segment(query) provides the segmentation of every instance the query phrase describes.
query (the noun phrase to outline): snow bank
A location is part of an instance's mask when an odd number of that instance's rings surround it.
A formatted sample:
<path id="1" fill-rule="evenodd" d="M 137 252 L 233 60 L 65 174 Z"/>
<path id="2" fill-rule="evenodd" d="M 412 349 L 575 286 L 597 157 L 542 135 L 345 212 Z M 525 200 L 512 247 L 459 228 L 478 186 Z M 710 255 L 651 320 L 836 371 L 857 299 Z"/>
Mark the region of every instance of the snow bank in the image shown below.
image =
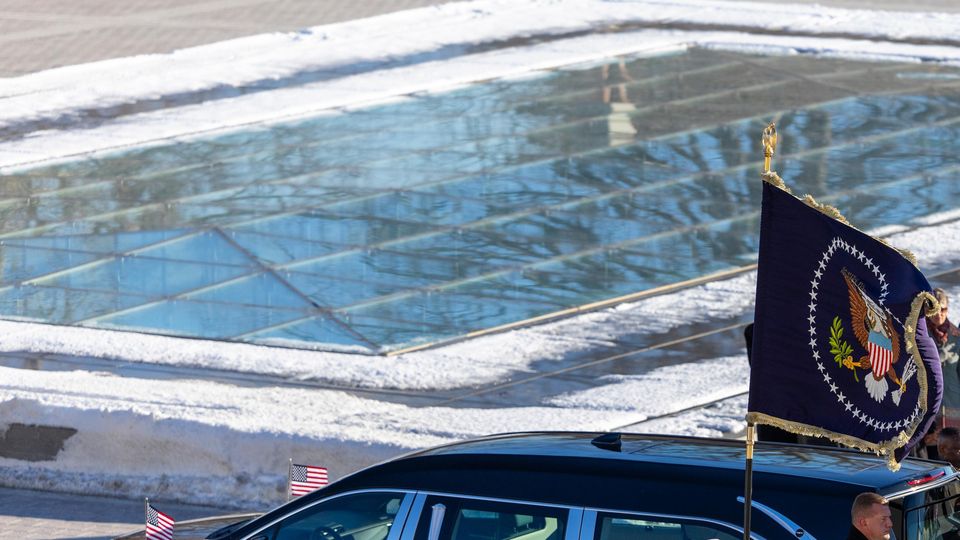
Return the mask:
<path id="1" fill-rule="evenodd" d="M 358 397 L 346 392 L 278 387 L 245 388 L 216 382 L 190 380 L 160 381 L 86 372 L 45 372 L 0 367 L 0 417 L 21 423 L 74 428 L 78 433 L 68 438 L 55 461 L 32 463 L 0 458 L 0 481 L 3 485 L 135 497 L 147 494 L 190 503 L 260 509 L 283 501 L 287 460 L 328 466 L 332 480 L 371 464 L 411 450 L 496 432 L 551 430 L 607 430 L 671 411 L 672 406 L 684 406 L 741 393 L 746 382 L 745 358 L 729 359 L 730 376 L 706 385 L 698 366 L 684 365 L 652 370 L 646 375 L 631 378 L 633 386 L 596 394 L 582 393 L 558 397 L 542 406 L 497 408 L 413 407 Z M 646 399 L 643 380 L 650 386 L 670 378 L 672 390 L 685 399 L 675 402 Z M 611 392 L 626 391 L 621 402 L 612 407 Z"/>

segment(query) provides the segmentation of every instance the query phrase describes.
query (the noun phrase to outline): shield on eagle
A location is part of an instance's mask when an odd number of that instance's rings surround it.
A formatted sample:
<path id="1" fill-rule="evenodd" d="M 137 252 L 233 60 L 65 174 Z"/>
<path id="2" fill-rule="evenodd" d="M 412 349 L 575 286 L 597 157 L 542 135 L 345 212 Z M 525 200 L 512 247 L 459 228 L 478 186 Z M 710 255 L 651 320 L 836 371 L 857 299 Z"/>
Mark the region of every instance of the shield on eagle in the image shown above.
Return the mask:
<path id="1" fill-rule="evenodd" d="M 873 376 L 875 379 L 879 379 L 885 375 L 892 366 L 894 359 L 892 347 L 892 340 L 886 336 L 872 330 L 869 335 L 868 347 L 869 353 L 869 359 L 871 363 Z"/>
<path id="2" fill-rule="evenodd" d="M 870 396 L 877 402 L 883 401 L 889 391 L 888 378 L 899 387 L 893 392 L 893 402 L 898 405 L 905 389 L 906 379 L 901 379 L 895 368 L 900 359 L 900 335 L 895 326 L 893 315 L 868 293 L 860 280 L 845 267 L 841 270 L 848 294 L 850 319 L 856 339 L 867 353 L 855 362 L 851 359 L 843 364 L 849 369 L 857 367 L 871 370 L 872 376 L 864 377 L 864 384 Z"/>

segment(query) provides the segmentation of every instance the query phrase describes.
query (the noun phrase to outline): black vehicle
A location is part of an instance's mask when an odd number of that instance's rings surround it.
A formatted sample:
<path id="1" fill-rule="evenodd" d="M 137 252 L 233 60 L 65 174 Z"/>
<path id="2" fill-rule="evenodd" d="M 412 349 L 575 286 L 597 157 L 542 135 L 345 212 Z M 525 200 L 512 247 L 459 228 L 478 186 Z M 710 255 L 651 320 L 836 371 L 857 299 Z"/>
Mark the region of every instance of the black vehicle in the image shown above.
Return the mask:
<path id="1" fill-rule="evenodd" d="M 561 433 L 530 433 L 492 436 L 417 452 L 361 471 L 256 518 L 229 526 L 206 536 L 212 540 L 734 540 L 742 538 L 745 445 L 742 441 L 636 434 Z M 897 473 L 887 470 L 885 459 L 849 450 L 817 446 L 757 443 L 754 455 L 752 535 L 765 539 L 836 538 L 845 536 L 850 524 L 850 507 L 857 493 L 874 491 L 890 499 L 895 536 L 901 540 L 956 538 L 960 516 L 953 508 L 960 497 L 958 474 L 949 464 L 908 458 Z"/>

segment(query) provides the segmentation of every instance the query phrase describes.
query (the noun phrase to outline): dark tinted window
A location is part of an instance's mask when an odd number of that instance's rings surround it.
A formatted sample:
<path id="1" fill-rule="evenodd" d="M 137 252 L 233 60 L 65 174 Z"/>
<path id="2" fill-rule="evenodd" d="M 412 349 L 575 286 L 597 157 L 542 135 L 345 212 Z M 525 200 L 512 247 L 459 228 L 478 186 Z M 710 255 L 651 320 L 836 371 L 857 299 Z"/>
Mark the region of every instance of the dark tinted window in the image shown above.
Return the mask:
<path id="1" fill-rule="evenodd" d="M 598 517 L 594 540 L 741 540 L 743 536 L 733 529 L 721 525 L 691 520 L 661 517 L 641 517 L 600 513 Z"/>
<path id="2" fill-rule="evenodd" d="M 563 540 L 567 510 L 553 507 L 442 497 L 431 497 L 425 506 L 416 532 L 416 540 L 427 540 L 433 506 L 442 505 L 444 517 L 440 531 L 439 540 Z"/>
<path id="3" fill-rule="evenodd" d="M 927 490 L 921 494 L 912 496 L 908 504 L 915 505 L 907 509 L 905 516 L 906 540 L 960 540 L 960 482 L 954 480 L 943 486 Z"/>
<path id="4" fill-rule="evenodd" d="M 386 540 L 404 494 L 376 492 L 347 495 L 324 501 L 295 513 L 280 522 L 263 533 L 261 537 L 271 540 Z"/>

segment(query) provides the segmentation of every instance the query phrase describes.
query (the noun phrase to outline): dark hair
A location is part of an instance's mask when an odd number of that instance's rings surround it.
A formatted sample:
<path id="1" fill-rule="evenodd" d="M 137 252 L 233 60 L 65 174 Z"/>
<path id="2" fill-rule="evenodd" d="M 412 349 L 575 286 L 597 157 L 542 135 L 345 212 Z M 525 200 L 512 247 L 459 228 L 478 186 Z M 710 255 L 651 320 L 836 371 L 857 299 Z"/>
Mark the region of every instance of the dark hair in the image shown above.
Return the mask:
<path id="1" fill-rule="evenodd" d="M 944 427 L 940 432 L 940 438 L 948 438 L 956 440 L 960 440 L 960 429 L 953 427 Z"/>

